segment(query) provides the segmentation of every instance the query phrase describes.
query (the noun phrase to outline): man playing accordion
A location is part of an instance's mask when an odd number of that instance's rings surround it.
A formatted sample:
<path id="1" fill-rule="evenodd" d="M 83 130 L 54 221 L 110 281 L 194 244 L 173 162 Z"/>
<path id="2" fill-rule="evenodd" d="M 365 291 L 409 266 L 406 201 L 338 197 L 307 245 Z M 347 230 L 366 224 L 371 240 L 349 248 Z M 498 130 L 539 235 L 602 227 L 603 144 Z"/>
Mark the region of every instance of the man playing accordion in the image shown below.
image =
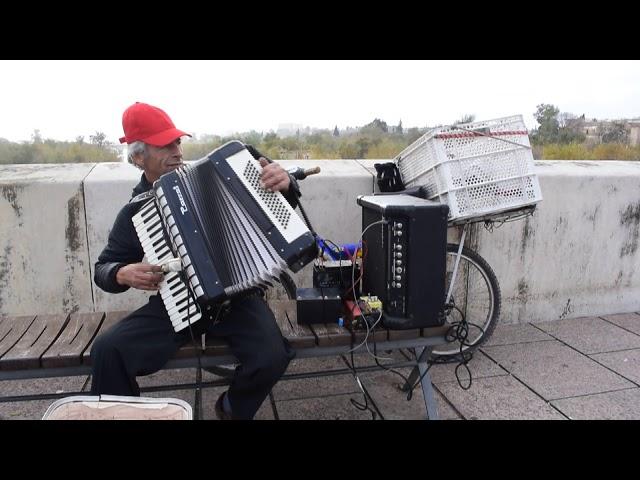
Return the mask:
<path id="1" fill-rule="evenodd" d="M 153 373 L 161 369 L 183 345 L 204 333 L 225 339 L 239 362 L 229 389 L 217 399 L 215 411 L 219 419 L 252 419 L 266 397 L 285 371 L 294 354 L 281 332 L 260 288 L 254 288 L 231 298 L 228 305 L 202 313 L 202 318 L 190 327 L 176 332 L 172 326 L 165 306 L 159 294 L 150 296 L 148 303 L 127 316 L 96 338 L 91 351 L 92 373 L 91 395 L 105 394 L 137 396 L 141 393 L 135 377 Z M 128 144 L 128 161 L 142 170 L 141 180 L 133 190 L 132 198 L 152 189 L 153 181 L 183 165 L 181 137 L 189 134 L 176 128 L 169 116 L 157 107 L 137 102 L 126 109 L 122 118 L 124 135 L 119 142 Z M 161 266 L 143 262 L 144 251 L 131 220 L 146 202 L 133 200 L 120 210 L 110 232 L 107 244 L 96 261 L 94 281 L 102 289 L 111 293 L 123 292 L 131 288 L 156 292 L 164 277 Z M 264 189 L 281 192 L 292 207 L 297 205 L 297 182 L 282 167 L 261 157 L 259 161 L 263 168 L 260 179 Z"/>

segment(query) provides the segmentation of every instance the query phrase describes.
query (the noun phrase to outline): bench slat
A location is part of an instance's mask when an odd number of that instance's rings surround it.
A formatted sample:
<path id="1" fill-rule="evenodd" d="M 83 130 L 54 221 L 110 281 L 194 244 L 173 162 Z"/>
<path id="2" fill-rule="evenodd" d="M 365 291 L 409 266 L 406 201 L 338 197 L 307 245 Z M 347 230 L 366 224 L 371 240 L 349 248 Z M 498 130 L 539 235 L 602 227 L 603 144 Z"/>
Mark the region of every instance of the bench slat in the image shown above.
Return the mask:
<path id="1" fill-rule="evenodd" d="M 105 313 L 101 312 L 92 312 L 94 313 L 71 314 L 65 328 L 55 342 L 45 353 L 42 357 L 42 367 L 53 368 L 81 365 L 82 361 L 82 354 L 87 349 L 100 325 Z"/>
<path id="2" fill-rule="evenodd" d="M 319 346 L 334 346 L 351 345 L 351 334 L 348 329 L 334 324 L 310 324 L 309 327 L 316 336 Z"/>
<path id="3" fill-rule="evenodd" d="M 90 357 L 90 353 L 91 347 L 93 343 L 99 334 L 103 333 L 130 313 L 132 312 L 127 311 L 117 311 L 115 312 L 106 312 L 105 316 L 100 324 L 96 329 L 96 333 L 89 343 L 86 347 L 82 354 L 81 361 L 83 365 L 91 365 Z"/>
<path id="4" fill-rule="evenodd" d="M 36 317 L 35 315 L 31 315 L 27 316 L 20 316 L 12 317 L 6 316 L 2 317 L 2 322 L 0 322 L 0 359 L 11 349 L 27 330 Z"/>
<path id="5" fill-rule="evenodd" d="M 388 330 L 377 326 L 374 333 L 370 332 L 367 341 L 368 343 L 379 342 L 383 342 L 387 341 L 388 337 Z M 351 333 L 353 339 L 354 345 L 358 345 L 364 341 L 367 332 L 366 329 L 357 328 L 353 328 L 353 326 L 349 324 L 348 328 Z"/>
<path id="6" fill-rule="evenodd" d="M 450 325 L 445 324 L 445 325 L 437 327 L 426 327 L 421 329 L 421 337 L 425 337 L 444 336 L 449 329 L 450 329 Z"/>
<path id="7" fill-rule="evenodd" d="M 410 329 L 406 330 L 389 330 L 389 335 L 388 337 L 390 341 L 394 340 L 411 339 L 416 338 L 421 336 L 421 329 Z"/>
<path id="8" fill-rule="evenodd" d="M 55 368 L 81 365 L 90 365 L 90 350 L 95 338 L 131 312 L 125 311 L 62 315 L 20 316 L 0 316 L 0 370 L 24 370 L 41 368 Z M 323 324 L 301 325 L 297 324 L 297 312 L 295 300 L 273 300 L 269 303 L 284 337 L 288 339 L 294 349 L 312 348 L 316 346 L 332 346 L 357 345 L 364 340 L 365 331 L 341 327 L 335 324 Z M 420 337 L 442 336 L 447 331 L 448 326 L 421 329 L 397 330 L 376 329 L 375 341 L 410 339 Z M 207 340 L 204 356 L 230 355 L 231 351 L 226 341 L 219 338 L 212 337 Z M 199 337 L 197 348 L 190 343 L 181 348 L 174 358 L 192 358 L 196 356 L 196 349 L 201 348 Z M 370 334 L 368 342 L 372 343 L 374 339 Z"/>
<path id="9" fill-rule="evenodd" d="M 313 347 L 317 345 L 315 335 L 306 327 L 297 324 L 296 300 L 274 300 L 268 303 L 276 318 L 278 324 L 284 337 L 288 340 L 294 349 Z"/>
<path id="10" fill-rule="evenodd" d="M 27 330 L 17 343 L 4 355 L 0 361 L 0 368 L 4 370 L 33 369 L 41 367 L 41 357 L 49 348 L 54 342 L 64 328 L 65 324 L 69 317 L 69 314 L 59 314 L 55 315 L 38 315 L 30 325 Z"/>

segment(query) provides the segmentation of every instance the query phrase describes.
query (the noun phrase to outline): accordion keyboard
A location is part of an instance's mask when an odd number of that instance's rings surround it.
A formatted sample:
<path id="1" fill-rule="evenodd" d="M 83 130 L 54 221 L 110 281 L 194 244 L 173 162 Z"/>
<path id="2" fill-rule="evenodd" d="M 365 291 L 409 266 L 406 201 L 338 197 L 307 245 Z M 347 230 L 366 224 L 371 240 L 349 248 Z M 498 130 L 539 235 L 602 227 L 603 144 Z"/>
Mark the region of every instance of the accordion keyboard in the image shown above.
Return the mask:
<path id="1" fill-rule="evenodd" d="M 179 331 L 200 319 L 201 314 L 191 289 L 199 296 L 203 293 L 199 284 L 193 268 L 171 216 L 167 220 L 167 230 L 171 232 L 174 248 L 179 252 L 182 265 L 190 284 L 191 290 L 181 277 L 183 273 L 173 271 L 166 274 L 159 286 L 159 291 L 166 308 L 175 331 Z M 172 250 L 168 244 L 164 233 L 162 220 L 155 202 L 151 199 L 133 218 L 133 223 L 148 262 L 155 265 L 161 265 L 174 259 Z M 163 197 L 159 197 L 160 204 L 164 207 L 166 203 Z"/>

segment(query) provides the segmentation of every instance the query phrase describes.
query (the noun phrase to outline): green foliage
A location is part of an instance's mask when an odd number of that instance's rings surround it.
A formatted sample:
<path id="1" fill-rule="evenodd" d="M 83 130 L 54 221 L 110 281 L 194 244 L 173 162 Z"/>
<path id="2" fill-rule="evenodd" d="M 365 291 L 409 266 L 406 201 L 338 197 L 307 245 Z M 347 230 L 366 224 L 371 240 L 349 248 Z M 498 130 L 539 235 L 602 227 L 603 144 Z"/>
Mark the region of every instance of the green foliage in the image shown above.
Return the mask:
<path id="1" fill-rule="evenodd" d="M 538 143 L 549 143 L 557 141 L 560 126 L 559 125 L 558 116 L 560 112 L 558 108 L 549 104 L 539 104 L 535 113 L 534 116 L 539 126 L 537 130 L 532 136 L 532 140 Z"/>
<path id="2" fill-rule="evenodd" d="M 537 153 L 534 146 L 534 158 L 545 160 L 640 160 L 640 146 L 633 147 L 616 143 L 606 143 L 595 145 L 579 144 L 581 143 L 561 144 L 555 143 L 549 144 L 541 145 Z"/>
<path id="3" fill-rule="evenodd" d="M 102 132 L 96 131 L 95 135 L 90 135 L 90 143 L 95 145 L 102 146 L 108 145 L 108 143 L 106 139 L 106 135 Z"/>
<path id="4" fill-rule="evenodd" d="M 197 140 L 193 138 L 183 141 L 184 159 L 191 160 L 202 158 L 227 141 L 237 139 L 253 145 L 264 155 L 274 160 L 291 159 L 354 159 L 358 158 L 391 159 L 423 134 L 426 129 L 420 129 L 415 127 L 403 130 L 401 120 L 398 126 L 389 128 L 386 122 L 375 118 L 372 122 L 359 129 L 347 128 L 341 132 L 336 125 L 333 129 L 318 129 L 306 134 L 299 132 L 295 136 L 279 137 L 274 131 L 264 134 L 253 131 L 248 133 L 223 137 L 208 135 L 200 135 Z"/>
<path id="5" fill-rule="evenodd" d="M 48 139 L 44 141 L 40 138 L 34 137 L 33 143 L 0 142 L 0 164 L 29 164 L 52 163 L 82 163 L 115 162 L 121 161 L 117 151 L 108 145 L 98 145 L 75 142 L 59 142 Z"/>
<path id="6" fill-rule="evenodd" d="M 374 136 L 379 136 L 383 133 L 388 133 L 388 127 L 387 123 L 377 118 L 370 123 L 364 126 L 360 129 L 360 133 L 366 134 Z"/>
<path id="7" fill-rule="evenodd" d="M 253 130 L 226 136 L 204 134 L 182 139 L 185 160 L 196 160 L 204 157 L 226 142 L 237 139 L 252 145 L 266 156 L 274 160 L 295 159 L 392 159 L 408 146 L 420 138 L 428 129 L 415 127 L 403 128 L 401 119 L 397 126 L 390 127 L 382 120 L 377 118 L 361 128 L 345 127 L 341 132 L 336 125 L 333 129 L 317 129 L 310 132 L 308 128 L 292 136 L 280 137 L 273 131 L 265 133 Z M 584 115 L 579 117 L 568 113 L 561 113 L 557 107 L 547 104 L 539 104 L 535 116 L 540 128 L 530 133 L 534 158 L 545 159 L 606 160 L 610 159 L 631 160 L 640 160 L 640 147 L 627 147 L 628 135 L 623 122 L 605 124 L 599 133 L 604 143 L 595 146 L 585 144 Z M 31 142 L 16 143 L 0 138 L 0 164 L 41 163 L 120 162 L 117 150 L 110 144 L 103 132 L 97 132 L 89 137 L 89 143 L 85 142 L 84 136 L 77 136 L 74 142 L 60 142 L 43 138 L 39 130 L 34 130 Z M 475 115 L 464 115 L 455 123 L 468 123 L 475 120 Z"/>

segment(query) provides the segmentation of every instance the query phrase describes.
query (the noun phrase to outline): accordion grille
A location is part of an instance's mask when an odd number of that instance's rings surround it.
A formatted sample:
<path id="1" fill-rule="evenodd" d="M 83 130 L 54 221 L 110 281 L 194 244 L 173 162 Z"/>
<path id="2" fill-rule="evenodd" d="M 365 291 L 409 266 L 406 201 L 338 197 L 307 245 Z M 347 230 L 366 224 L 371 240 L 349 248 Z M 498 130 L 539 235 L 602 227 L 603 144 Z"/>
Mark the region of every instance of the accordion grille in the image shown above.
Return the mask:
<path id="1" fill-rule="evenodd" d="M 260 180 L 260 172 L 256 166 L 256 165 L 249 161 L 245 165 L 243 172 L 244 177 L 257 193 L 274 216 L 285 230 L 288 226 L 291 215 L 282 202 L 281 198 L 273 193 L 261 188 L 259 184 Z"/>

